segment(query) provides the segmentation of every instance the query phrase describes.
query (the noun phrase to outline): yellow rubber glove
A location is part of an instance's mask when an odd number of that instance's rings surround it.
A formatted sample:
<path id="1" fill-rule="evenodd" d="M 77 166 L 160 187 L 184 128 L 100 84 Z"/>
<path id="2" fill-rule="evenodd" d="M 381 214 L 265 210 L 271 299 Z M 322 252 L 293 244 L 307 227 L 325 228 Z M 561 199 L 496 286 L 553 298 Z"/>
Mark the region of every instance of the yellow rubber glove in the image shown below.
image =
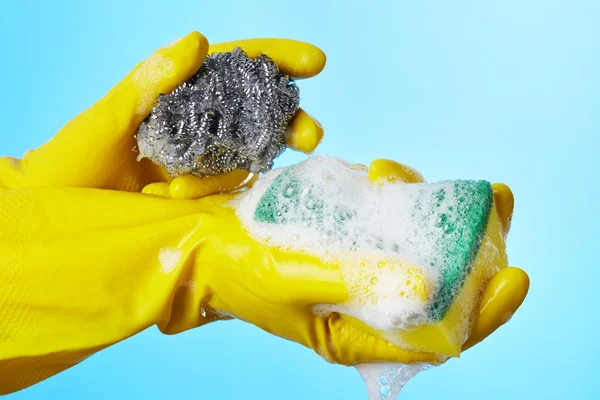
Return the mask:
<path id="1" fill-rule="evenodd" d="M 0 158 L 0 196 L 4 196 L 3 188 L 62 187 L 84 187 L 138 191 L 147 183 L 170 181 L 164 172 L 146 160 L 137 163 L 133 135 L 139 124 L 150 111 L 153 102 L 159 94 L 169 92 L 196 72 L 207 53 L 229 51 L 238 46 L 242 47 L 251 58 L 266 53 L 276 62 L 282 72 L 296 78 L 309 78 L 319 73 L 325 66 L 325 55 L 318 48 L 306 43 L 281 39 L 255 39 L 225 43 L 209 46 L 206 38 L 196 31 L 168 46 L 160 49 L 135 68 L 101 100 L 67 124 L 53 139 L 38 149 L 27 153 L 22 160 L 9 157 Z M 12 347 L 8 338 L 19 338 L 20 330 L 31 315 L 23 304 L 21 283 L 26 290 L 28 284 L 20 279 L 28 273 L 21 271 L 19 254 L 5 249 L 0 268 L 0 337 L 2 365 L 0 375 L 0 392 L 7 392 L 30 385 L 70 366 L 103 346 L 94 349 L 75 344 L 68 338 L 51 344 L 50 348 L 80 348 L 84 350 L 50 355 L 46 358 L 27 357 L 27 351 L 19 354 L 25 347 Z M 306 153 L 311 153 L 323 137 L 322 127 L 304 111 L 299 109 L 286 134 L 286 141 L 289 147 Z M 196 180 L 190 191 L 190 180 L 186 180 L 188 191 L 183 196 L 188 198 L 231 189 L 247 179 L 247 172 L 235 171 L 229 174 L 201 182 Z M 60 296 L 54 298 L 52 292 L 44 289 L 37 294 L 40 308 L 47 303 L 56 310 L 73 307 L 76 303 Z M 119 296 L 113 301 L 106 297 L 98 300 L 106 306 L 106 312 L 120 312 Z M 128 335 L 128 324 L 114 326 L 115 337 L 122 338 Z M 50 325 L 39 331 L 34 329 L 26 334 L 44 339 L 44 331 L 52 331 L 53 323 L 50 317 Z M 83 310 L 94 309 L 95 304 L 87 298 L 82 300 Z M 111 279 L 111 266 L 104 266 L 105 279 Z M 18 229 L 5 234 L 18 241 Z M 65 277 L 73 266 L 67 264 L 63 270 Z M 96 314 L 85 318 L 102 320 L 103 316 Z M 96 343 L 108 343 L 102 333 Z M 59 293 L 65 285 L 58 283 L 55 289 Z M 11 209 L 2 209 L 2 215 L 11 213 Z M 133 322 L 134 330 L 140 330 L 140 325 Z M 137 265 L 143 280 L 144 269 Z M 11 241 L 6 240 L 2 245 L 10 247 Z M 2 218 L 2 228 L 9 229 Z M 177 198 L 177 181 L 173 186 Z M 28 210 L 13 210 L 17 214 Z M 69 341 L 70 345 L 64 346 L 63 340 Z M 81 329 L 77 322 L 74 329 Z M 45 275 L 38 271 L 42 280 Z"/>
<path id="2" fill-rule="evenodd" d="M 442 362 L 446 359 L 430 353 L 405 351 L 360 329 L 337 314 L 324 317 L 312 314 L 314 304 L 340 304 L 348 300 L 348 292 L 338 267 L 305 255 L 280 251 L 260 244 L 248 237 L 228 202 L 235 194 L 212 195 L 198 200 L 175 200 L 141 194 L 81 188 L 0 189 L 0 259 L 2 282 L 0 293 L 0 393 L 8 393 L 29 386 L 76 364 L 98 351 L 156 324 L 165 333 L 177 333 L 212 321 L 234 317 L 247 321 L 271 333 L 310 347 L 327 360 L 346 365 L 368 362 Z M 527 290 L 522 284 L 517 291 L 510 273 L 504 273 L 486 288 L 479 319 L 474 328 L 473 344 L 493 331 L 519 306 Z M 375 181 L 385 178 L 409 180 L 404 167 L 375 170 L 382 161 L 376 161 L 368 172 Z M 495 209 L 512 210 L 507 202 Z M 496 195 L 495 203 L 507 199 Z"/>
<path id="3" fill-rule="evenodd" d="M 197 72 L 207 53 L 231 51 L 237 46 L 242 47 L 251 58 L 266 53 L 276 62 L 282 72 L 297 78 L 308 78 L 317 74 L 324 68 L 326 60 L 322 51 L 310 44 L 286 39 L 255 39 L 224 43 L 210 46 L 204 36 L 197 32 L 192 32 L 173 44 L 157 51 L 134 69 L 102 99 L 67 124 L 48 142 L 36 150 L 28 152 L 22 160 L 11 158 L 0 158 L 0 187 L 10 188 L 21 187 L 53 187 L 60 186 L 101 188 L 131 191 L 139 191 L 149 183 L 171 181 L 162 168 L 158 168 L 148 160 L 136 161 L 134 134 L 140 123 L 150 112 L 154 102 L 159 94 L 169 92 Z M 322 127 L 304 111 L 300 109 L 292 121 L 286 137 L 288 146 L 306 153 L 312 152 L 323 137 Z M 238 184 L 248 176 L 237 170 Z M 201 187 L 204 182 L 197 182 Z"/>
<path id="4" fill-rule="evenodd" d="M 337 325 L 342 320 L 317 318 L 311 314 L 310 305 L 317 303 L 337 303 L 345 301 L 347 294 L 337 269 L 305 256 L 281 253 L 258 245 L 245 234 L 232 210 L 221 204 L 231 196 L 217 195 L 198 200 L 177 201 L 142 194 L 79 188 L 0 189 L 0 260 L 2 283 L 0 292 L 0 393 L 7 393 L 26 387 L 76 364 L 97 351 L 156 324 L 164 333 L 177 333 L 229 315 L 246 320 L 268 331 L 311 347 L 327 358 L 351 363 L 362 358 L 385 359 L 396 354 L 385 343 L 352 331 L 340 337 Z M 329 343 L 334 343 L 342 352 L 336 356 L 330 353 Z M 404 353 L 397 348 L 398 357 L 405 358 Z"/>

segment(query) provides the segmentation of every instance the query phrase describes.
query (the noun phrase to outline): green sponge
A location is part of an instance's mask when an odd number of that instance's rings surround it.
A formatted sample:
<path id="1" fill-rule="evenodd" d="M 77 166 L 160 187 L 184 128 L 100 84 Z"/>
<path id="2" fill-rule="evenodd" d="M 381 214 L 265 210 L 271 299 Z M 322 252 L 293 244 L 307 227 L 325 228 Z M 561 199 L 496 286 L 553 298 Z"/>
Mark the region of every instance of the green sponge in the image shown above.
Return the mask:
<path id="1" fill-rule="evenodd" d="M 411 229 L 415 226 L 426 227 L 428 237 L 432 242 L 437 255 L 429 265 L 422 267 L 440 270 L 441 281 L 428 307 L 428 316 L 431 321 L 441 321 L 452 304 L 469 273 L 486 227 L 493 200 L 493 192 L 489 182 L 464 180 L 431 184 L 414 184 L 396 183 L 406 186 L 406 192 L 416 200 L 412 204 L 412 210 L 405 210 L 410 217 L 410 223 L 403 227 L 400 220 L 397 229 Z M 330 241 L 348 243 L 348 251 L 358 250 L 359 234 L 365 233 L 352 228 L 357 219 L 370 217 L 360 213 L 361 206 L 352 207 L 352 203 L 343 204 L 335 198 L 325 198 L 324 191 L 297 176 L 293 169 L 288 169 L 278 175 L 261 197 L 254 212 L 254 220 L 261 223 L 294 226 L 314 230 Z M 365 241 L 376 251 L 382 251 L 397 254 L 400 259 L 409 246 L 419 246 L 414 242 L 401 240 L 389 242 L 383 238 L 390 237 L 389 232 L 372 233 Z M 424 259 L 430 255 L 423 254 Z M 424 248 L 425 252 L 432 249 Z"/>
<path id="2" fill-rule="evenodd" d="M 485 231 L 493 200 L 493 193 L 490 183 L 485 181 L 455 181 L 454 186 L 454 196 L 458 201 L 449 210 L 436 216 L 435 227 L 442 230 L 444 234 L 439 244 L 439 248 L 442 253 L 440 269 L 442 273 L 442 280 L 440 288 L 435 294 L 429 310 L 430 317 L 435 321 L 441 320 L 449 309 L 468 275 Z M 441 189 L 435 193 L 435 207 L 438 208 L 442 206 L 446 196 L 445 190 Z M 429 216 L 424 214 L 423 218 L 432 218 L 431 212 Z"/>

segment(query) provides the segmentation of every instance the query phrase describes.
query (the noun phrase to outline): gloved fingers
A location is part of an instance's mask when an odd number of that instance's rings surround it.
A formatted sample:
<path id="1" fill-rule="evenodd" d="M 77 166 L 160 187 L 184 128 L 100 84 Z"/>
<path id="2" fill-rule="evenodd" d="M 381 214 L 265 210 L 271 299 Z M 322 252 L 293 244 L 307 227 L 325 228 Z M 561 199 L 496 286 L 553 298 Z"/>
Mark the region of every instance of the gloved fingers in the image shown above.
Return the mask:
<path id="1" fill-rule="evenodd" d="M 157 182 L 146 185 L 142 190 L 142 193 L 147 194 L 168 198 L 170 197 L 169 190 L 169 182 Z"/>
<path id="2" fill-rule="evenodd" d="M 383 159 L 377 159 L 372 162 L 369 168 L 368 173 L 369 179 L 373 182 L 381 182 L 381 183 L 398 181 L 408 183 L 417 183 L 424 182 L 423 176 L 417 171 L 411 167 L 391 160 Z"/>
<path id="3" fill-rule="evenodd" d="M 529 286 L 529 278 L 526 272 L 516 267 L 508 267 L 501 270 L 493 276 L 484 290 L 483 296 L 480 305 L 480 310 L 472 330 L 471 335 L 463 347 L 463 351 L 469 348 L 483 340 L 498 328 L 509 320 L 523 302 L 528 292 Z"/>
<path id="4" fill-rule="evenodd" d="M 308 154 L 312 153 L 320 143 L 322 140 L 324 133 L 323 129 L 319 122 L 303 110 L 299 109 L 296 113 L 289 126 L 286 133 L 285 138 L 287 146 L 295 150 Z"/>
<path id="5" fill-rule="evenodd" d="M 196 199 L 214 194 L 230 192 L 237 189 L 250 186 L 258 179 L 258 174 L 250 174 L 247 170 L 237 169 L 231 172 L 214 176 L 202 178 L 186 175 L 175 178 L 169 185 L 169 197 L 173 199 Z"/>
<path id="6" fill-rule="evenodd" d="M 214 44 L 209 47 L 209 54 L 221 52 L 227 52 L 231 51 L 236 47 L 241 47 L 247 54 L 251 58 L 255 58 L 262 54 L 268 55 L 278 66 L 281 72 L 294 78 L 309 78 L 314 76 L 321 72 L 325 66 L 326 62 L 326 57 L 322 50 L 315 46 L 308 43 L 286 39 L 276 39 L 266 38 L 264 39 L 251 39 Z"/>
<path id="7" fill-rule="evenodd" d="M 34 181 L 25 183 L 32 186 L 69 186 L 107 188 L 125 190 L 139 190 L 139 178 L 135 170 L 140 168 L 135 160 L 134 145 L 134 133 L 141 122 L 149 113 L 158 95 L 172 90 L 195 73 L 205 58 L 208 47 L 207 39 L 198 32 L 192 32 L 169 47 L 161 48 L 136 67 L 118 84 L 93 106 L 76 117 L 60 130 L 54 138 L 37 150 L 28 153 L 18 167 L 27 170 L 22 173 Z"/>
<path id="8" fill-rule="evenodd" d="M 506 184 L 496 183 L 492 185 L 494 200 L 499 217 L 502 224 L 503 231 L 504 237 L 508 234 L 510 227 L 513 214 L 514 204 L 514 198 L 513 194 L 511 190 Z"/>
<path id="9" fill-rule="evenodd" d="M 348 366 L 370 362 L 399 362 L 405 364 L 419 362 L 428 362 L 436 364 L 444 362 L 443 358 L 431 353 L 407 351 L 357 328 L 351 323 L 347 322 L 346 318 L 334 313 L 326 317 L 320 317 L 316 319 L 315 328 L 315 334 L 318 345 L 316 351 L 324 358 L 329 361 Z"/>

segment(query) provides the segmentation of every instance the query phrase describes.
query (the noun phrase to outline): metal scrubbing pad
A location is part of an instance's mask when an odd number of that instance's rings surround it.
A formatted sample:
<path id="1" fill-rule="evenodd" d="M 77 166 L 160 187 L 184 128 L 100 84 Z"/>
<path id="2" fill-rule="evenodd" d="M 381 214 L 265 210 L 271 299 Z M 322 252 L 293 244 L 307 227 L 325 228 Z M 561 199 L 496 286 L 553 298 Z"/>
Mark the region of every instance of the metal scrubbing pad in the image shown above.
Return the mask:
<path id="1" fill-rule="evenodd" d="M 281 74 L 273 60 L 264 54 L 251 60 L 242 49 L 237 48 L 230 52 L 208 55 L 199 71 L 170 94 L 161 94 L 151 113 L 141 124 L 136 135 L 139 159 L 146 158 L 163 167 L 173 177 L 186 174 L 202 177 L 212 176 L 242 168 L 253 173 L 265 172 L 273 168 L 273 162 L 285 149 L 285 131 L 299 107 L 299 90 L 290 77 Z"/>

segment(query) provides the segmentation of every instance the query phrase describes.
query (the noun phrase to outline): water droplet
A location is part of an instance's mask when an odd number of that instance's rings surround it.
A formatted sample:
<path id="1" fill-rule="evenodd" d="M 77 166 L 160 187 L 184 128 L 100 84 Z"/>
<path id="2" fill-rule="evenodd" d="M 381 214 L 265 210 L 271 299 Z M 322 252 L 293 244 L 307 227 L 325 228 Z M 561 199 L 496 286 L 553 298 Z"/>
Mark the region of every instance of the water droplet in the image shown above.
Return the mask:
<path id="1" fill-rule="evenodd" d="M 449 234 L 455 231 L 455 225 L 451 223 L 444 225 L 443 230 L 444 233 Z"/>
<path id="2" fill-rule="evenodd" d="M 378 282 L 378 278 L 377 277 L 372 277 L 374 278 L 371 278 L 370 282 L 373 286 L 374 285 Z"/>
<path id="3" fill-rule="evenodd" d="M 383 268 L 385 266 L 385 262 L 383 261 L 379 261 L 377 264 L 377 265 L 379 268 Z"/>
<path id="4" fill-rule="evenodd" d="M 439 228 L 443 227 L 448 221 L 449 217 L 445 214 L 440 214 L 436 222 L 435 226 Z"/>
<path id="5" fill-rule="evenodd" d="M 290 184 L 284 189 L 283 193 L 284 197 L 289 198 L 291 198 L 296 196 L 299 194 L 299 190 L 297 186 L 298 185 Z"/>
<path id="6" fill-rule="evenodd" d="M 380 388 L 380 393 L 382 396 L 386 396 L 388 395 L 390 391 L 390 387 L 386 385 Z"/>
<path id="7" fill-rule="evenodd" d="M 387 378 L 384 376 L 383 375 L 380 379 L 381 384 L 385 385 L 386 383 L 387 385 Z"/>

